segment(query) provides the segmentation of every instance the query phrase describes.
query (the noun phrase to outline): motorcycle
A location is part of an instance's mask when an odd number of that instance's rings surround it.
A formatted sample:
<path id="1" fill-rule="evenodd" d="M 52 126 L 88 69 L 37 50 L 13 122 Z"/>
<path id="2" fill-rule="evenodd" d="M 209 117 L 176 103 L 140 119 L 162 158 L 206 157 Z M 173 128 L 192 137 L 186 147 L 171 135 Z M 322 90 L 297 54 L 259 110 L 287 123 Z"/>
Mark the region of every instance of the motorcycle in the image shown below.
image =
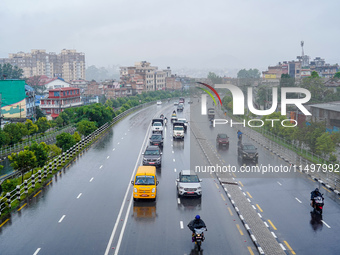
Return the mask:
<path id="1" fill-rule="evenodd" d="M 312 206 L 313 207 L 315 212 L 319 213 L 321 216 L 322 214 L 324 203 L 324 198 L 322 196 L 318 196 L 313 199 L 314 201 L 314 202 Z"/>
<path id="2" fill-rule="evenodd" d="M 200 251 L 201 249 L 202 242 L 205 240 L 204 233 L 203 233 L 206 229 L 207 228 L 203 228 L 197 229 L 195 227 L 194 231 L 195 231 L 193 238 L 194 242 L 197 247 L 197 250 Z"/>

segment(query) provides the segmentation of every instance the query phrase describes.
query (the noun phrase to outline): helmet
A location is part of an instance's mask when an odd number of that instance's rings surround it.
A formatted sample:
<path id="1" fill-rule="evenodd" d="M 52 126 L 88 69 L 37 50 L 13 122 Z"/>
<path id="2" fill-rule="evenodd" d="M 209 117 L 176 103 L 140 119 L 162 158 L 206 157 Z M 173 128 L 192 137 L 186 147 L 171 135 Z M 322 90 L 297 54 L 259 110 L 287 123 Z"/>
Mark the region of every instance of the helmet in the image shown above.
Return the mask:
<path id="1" fill-rule="evenodd" d="M 199 220 L 197 219 L 200 219 L 200 215 L 196 215 L 195 218 L 195 219 Z"/>
<path id="2" fill-rule="evenodd" d="M 317 192 L 320 190 L 317 188 L 314 190 Z"/>

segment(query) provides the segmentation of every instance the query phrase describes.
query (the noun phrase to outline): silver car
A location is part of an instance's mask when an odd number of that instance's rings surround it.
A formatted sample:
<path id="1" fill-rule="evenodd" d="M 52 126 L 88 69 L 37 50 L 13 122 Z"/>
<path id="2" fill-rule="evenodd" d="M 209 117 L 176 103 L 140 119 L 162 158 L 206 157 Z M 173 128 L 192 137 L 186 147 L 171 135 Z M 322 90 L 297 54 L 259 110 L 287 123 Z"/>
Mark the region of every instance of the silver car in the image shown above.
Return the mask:
<path id="1" fill-rule="evenodd" d="M 201 197 L 202 193 L 201 185 L 202 179 L 199 179 L 197 175 L 194 171 L 188 170 L 183 170 L 179 173 L 179 177 L 180 178 L 176 179 L 177 187 L 177 193 L 179 197 L 184 196 L 196 196 Z"/>

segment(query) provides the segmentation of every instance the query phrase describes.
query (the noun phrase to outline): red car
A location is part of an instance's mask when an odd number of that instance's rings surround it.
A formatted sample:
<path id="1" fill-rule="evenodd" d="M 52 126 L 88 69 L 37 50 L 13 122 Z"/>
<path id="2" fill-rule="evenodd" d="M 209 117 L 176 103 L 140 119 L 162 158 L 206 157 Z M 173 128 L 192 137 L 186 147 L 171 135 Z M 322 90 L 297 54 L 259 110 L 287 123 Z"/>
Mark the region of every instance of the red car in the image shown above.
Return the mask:
<path id="1" fill-rule="evenodd" d="M 229 144 L 229 140 L 227 134 L 226 134 L 221 133 L 217 135 L 216 141 L 216 145 L 220 147 L 221 146 L 227 146 L 228 148 Z"/>

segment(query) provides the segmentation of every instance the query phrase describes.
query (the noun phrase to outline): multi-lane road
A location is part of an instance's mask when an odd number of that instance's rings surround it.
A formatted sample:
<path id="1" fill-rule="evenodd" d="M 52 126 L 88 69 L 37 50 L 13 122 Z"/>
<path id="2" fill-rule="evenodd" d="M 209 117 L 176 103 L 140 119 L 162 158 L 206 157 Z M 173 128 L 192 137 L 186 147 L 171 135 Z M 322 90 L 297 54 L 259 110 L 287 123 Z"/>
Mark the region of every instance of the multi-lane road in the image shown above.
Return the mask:
<path id="1" fill-rule="evenodd" d="M 165 127 L 162 167 L 156 171 L 159 182 L 156 202 L 141 201 L 133 202 L 131 180 L 136 169 L 141 163 L 141 155 L 149 141 L 151 118 L 158 117 L 162 113 L 170 119 L 171 112 L 175 109 L 172 103 L 164 103 L 160 106 L 151 106 L 130 115 L 115 125 L 105 138 L 95 144 L 71 165 L 55 177 L 52 182 L 18 211 L 12 214 L 11 219 L 0 227 L 0 254 L 165 254 L 258 254 L 257 250 L 220 184 L 214 175 L 202 174 L 202 198 L 177 198 L 175 182 L 180 170 L 209 164 L 190 129 L 190 120 L 195 121 L 204 136 L 197 139 L 207 139 L 212 146 L 204 149 L 214 150 L 228 164 L 240 166 L 237 156 L 236 130 L 227 126 L 211 128 L 206 117 L 193 114 L 194 110 L 199 111 L 197 102 L 190 106 L 186 104 L 183 112 L 177 114 L 188 119 L 189 125 L 184 141 L 173 141 L 171 123 Z M 325 208 L 322 221 L 318 220 L 311 222 L 309 199 L 310 191 L 318 185 L 298 172 L 291 178 L 249 178 L 235 173 L 235 179 L 251 197 L 255 208 L 260 212 L 264 220 L 276 235 L 279 242 L 284 244 L 288 254 L 337 254 L 340 250 L 339 223 L 338 218 L 340 214 L 339 199 L 325 189 Z M 186 225 L 196 214 L 200 215 L 207 225 L 206 239 L 201 253 L 195 251 L 190 232 Z M 259 164 L 286 164 L 275 156 L 259 146 Z M 218 132 L 227 133 L 230 137 L 229 149 L 217 149 L 214 143 Z"/>

